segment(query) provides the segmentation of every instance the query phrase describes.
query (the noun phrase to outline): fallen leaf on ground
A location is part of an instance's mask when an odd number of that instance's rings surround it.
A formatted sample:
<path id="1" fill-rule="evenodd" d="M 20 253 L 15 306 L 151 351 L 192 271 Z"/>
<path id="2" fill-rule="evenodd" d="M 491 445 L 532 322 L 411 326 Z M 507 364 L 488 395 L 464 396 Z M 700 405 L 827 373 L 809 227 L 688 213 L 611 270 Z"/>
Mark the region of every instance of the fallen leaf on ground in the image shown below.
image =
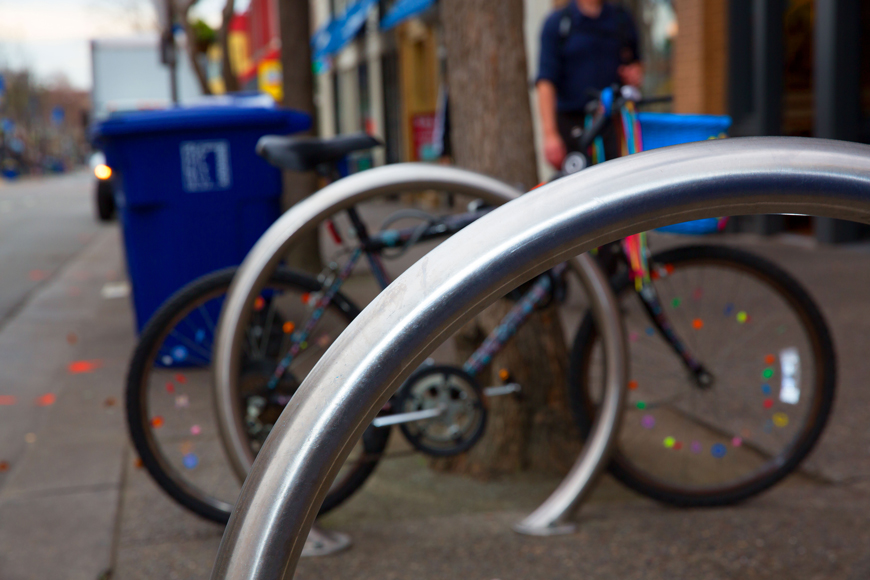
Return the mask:
<path id="1" fill-rule="evenodd" d="M 81 361 L 76 361 L 69 364 L 68 368 L 69 374 L 74 374 L 89 373 L 103 366 L 102 360 L 83 360 Z"/>
<path id="2" fill-rule="evenodd" d="M 52 393 L 47 393 L 42 395 L 36 399 L 36 406 L 48 406 L 53 405 L 56 401 L 56 396 Z"/>

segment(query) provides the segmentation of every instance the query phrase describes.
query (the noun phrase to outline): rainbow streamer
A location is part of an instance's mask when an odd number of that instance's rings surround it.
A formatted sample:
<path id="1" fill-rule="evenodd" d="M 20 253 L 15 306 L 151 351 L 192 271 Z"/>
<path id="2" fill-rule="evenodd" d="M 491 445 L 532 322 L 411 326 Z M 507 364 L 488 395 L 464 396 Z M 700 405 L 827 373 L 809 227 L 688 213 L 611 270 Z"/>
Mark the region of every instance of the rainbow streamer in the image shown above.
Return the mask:
<path id="1" fill-rule="evenodd" d="M 597 136 L 590 147 L 591 151 L 591 163 L 596 164 L 604 162 L 605 158 L 603 138 L 600 136 Z M 585 121 L 585 127 L 588 131 L 592 124 L 592 115 L 587 115 Z"/>
<path id="2" fill-rule="evenodd" d="M 632 235 L 622 240 L 622 248 L 629 260 L 630 275 L 635 284 L 636 290 L 640 291 L 644 285 L 650 283 L 650 275 L 648 261 L 648 249 L 646 232 Z M 620 110 L 624 138 L 622 148 L 627 154 L 633 154 L 643 150 L 640 126 L 635 107 L 633 102 L 629 101 Z"/>
<path id="3" fill-rule="evenodd" d="M 630 270 L 630 277 L 634 281 L 636 290 L 640 291 L 645 285 L 650 283 L 650 274 L 648 262 L 648 254 L 647 235 L 645 231 L 640 233 L 628 236 L 621 241 L 624 253 L 628 257 Z"/>

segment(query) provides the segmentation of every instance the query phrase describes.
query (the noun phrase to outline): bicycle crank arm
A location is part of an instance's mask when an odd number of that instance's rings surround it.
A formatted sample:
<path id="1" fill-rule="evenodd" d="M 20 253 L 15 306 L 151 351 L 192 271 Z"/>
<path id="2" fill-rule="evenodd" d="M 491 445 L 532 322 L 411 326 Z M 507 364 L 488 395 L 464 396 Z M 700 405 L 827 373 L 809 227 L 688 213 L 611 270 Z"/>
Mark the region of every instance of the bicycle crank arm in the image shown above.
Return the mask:
<path id="1" fill-rule="evenodd" d="M 435 418 L 443 414 L 446 409 L 442 407 L 412 412 L 402 413 L 375 418 L 371 425 L 379 428 L 393 425 Z"/>
<path id="2" fill-rule="evenodd" d="M 514 393 L 518 393 L 522 391 L 522 386 L 518 383 L 510 383 L 505 385 L 487 387 L 483 389 L 484 395 L 488 398 L 506 395 Z"/>

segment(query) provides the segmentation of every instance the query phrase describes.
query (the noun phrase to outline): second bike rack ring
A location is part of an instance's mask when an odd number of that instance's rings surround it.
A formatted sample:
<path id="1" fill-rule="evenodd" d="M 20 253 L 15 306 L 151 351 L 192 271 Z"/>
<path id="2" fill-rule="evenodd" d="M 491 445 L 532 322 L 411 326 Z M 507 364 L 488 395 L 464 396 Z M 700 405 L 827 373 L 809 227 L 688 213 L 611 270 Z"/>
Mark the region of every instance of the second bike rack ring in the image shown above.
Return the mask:
<path id="1" fill-rule="evenodd" d="M 436 190 L 468 195 L 497 206 L 518 198 L 522 192 L 495 179 L 470 171 L 434 165 L 413 163 L 395 165 L 369 170 L 337 181 L 291 208 L 261 237 L 238 270 L 225 300 L 215 346 L 215 373 L 217 416 L 223 442 L 234 470 L 241 480 L 246 477 L 255 459 L 245 434 L 244 419 L 238 403 L 238 368 L 244 333 L 254 300 L 291 246 L 307 233 L 317 228 L 323 220 L 344 209 L 377 197 L 411 191 Z M 574 527 L 565 521 L 591 488 L 591 484 L 606 462 L 617 428 L 625 395 L 626 375 L 626 349 L 616 300 L 605 277 L 590 256 L 582 255 L 568 262 L 587 294 L 596 325 L 601 334 L 604 358 L 608 362 L 602 410 L 589 438 L 571 471 L 548 499 L 515 528 L 524 534 L 547 535 L 571 531 Z"/>

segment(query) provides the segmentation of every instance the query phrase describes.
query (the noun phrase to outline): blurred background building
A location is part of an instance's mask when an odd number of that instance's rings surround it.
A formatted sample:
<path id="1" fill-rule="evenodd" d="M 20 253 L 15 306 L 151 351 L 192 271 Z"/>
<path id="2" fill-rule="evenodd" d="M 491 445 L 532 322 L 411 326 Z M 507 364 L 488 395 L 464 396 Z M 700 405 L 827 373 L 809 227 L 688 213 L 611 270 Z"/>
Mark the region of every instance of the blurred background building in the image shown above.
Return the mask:
<path id="1" fill-rule="evenodd" d="M 811 136 L 870 142 L 870 35 L 860 33 L 870 29 L 870 0 L 626 0 L 622 2 L 634 15 L 640 31 L 646 69 L 645 95 L 674 94 L 673 111 L 684 113 L 730 114 L 734 119 L 733 135 L 776 135 Z M 446 95 L 443 38 L 436 0 L 311 0 L 314 60 L 317 82 L 318 129 L 322 136 L 365 130 L 386 140 L 386 151 L 358 160 L 358 166 L 405 161 L 438 159 L 445 148 L 440 141 Z M 272 92 L 280 90 L 278 0 L 254 0 L 234 30 L 248 29 L 250 63 L 241 74 L 246 86 Z M 735 219 L 736 227 L 766 234 L 786 230 L 815 235 L 827 242 L 852 240 L 869 235 L 865 227 L 828 220 L 785 215 Z M 525 0 L 527 52 L 531 79 L 537 67 L 538 37 L 545 16 L 565 1 Z M 539 161 L 541 179 L 548 177 L 549 169 Z"/>
<path id="2" fill-rule="evenodd" d="M 732 136 L 766 135 L 811 136 L 870 142 L 870 39 L 861 30 L 870 30 L 870 0 L 621 0 L 638 23 L 646 72 L 645 95 L 674 95 L 672 110 L 681 113 L 730 114 L 734 121 Z M 357 157 L 354 165 L 360 169 L 384 163 L 440 160 L 450 151 L 445 121 L 448 100 L 445 53 L 437 0 L 310 0 L 318 130 L 322 137 L 364 130 L 385 140 L 385 150 Z M 252 0 L 244 14 L 238 14 L 230 25 L 233 69 L 244 88 L 265 91 L 281 101 L 279 0 Z M 830 220 L 791 216 L 762 216 L 733 219 L 735 228 L 763 233 L 790 231 L 813 235 L 826 242 L 848 241 L 870 236 L 867 227 Z M 539 35 L 545 17 L 567 0 L 526 0 L 526 44 L 533 112 L 537 111 L 532 83 L 537 67 Z M 552 171 L 540 157 L 538 164 L 541 180 L 548 178 Z"/>
<path id="3" fill-rule="evenodd" d="M 645 69 L 645 95 L 674 95 L 672 111 L 684 113 L 730 114 L 734 121 L 731 135 L 777 135 L 810 136 L 870 142 L 870 34 L 870 0 L 617 0 L 632 12 L 639 27 Z M 448 93 L 443 32 L 437 0 L 310 0 L 313 62 L 318 133 L 325 136 L 364 130 L 385 140 L 386 148 L 353 159 L 356 169 L 403 161 L 449 161 Z M 225 38 L 213 19 L 210 26 L 192 12 L 179 15 L 172 30 L 182 71 L 181 94 L 219 94 L 229 90 L 260 90 L 282 101 L 280 0 L 252 0 L 235 3 L 245 9 L 230 19 Z M 23 73 L 0 70 L 6 80 L 0 86 L 0 163 L 27 171 L 74 162 L 69 143 L 83 142 L 86 95 L 56 83 L 47 88 L 32 81 Z M 826 242 L 856 240 L 870 235 L 864 226 L 796 216 L 768 216 L 734 219 L 735 227 L 761 233 L 789 231 L 815 236 Z M 568 0 L 524 0 L 527 61 L 532 112 L 537 112 L 532 82 L 537 68 L 540 27 L 548 14 Z M 539 158 L 539 177 L 546 180 L 552 170 Z M 94 67 L 94 108 L 98 106 L 98 78 Z M 199 92 L 183 89 L 192 82 L 198 83 Z"/>
<path id="4" fill-rule="evenodd" d="M 59 173 L 84 162 L 87 149 L 86 130 L 89 120 L 91 106 L 88 92 L 73 88 L 62 79 L 58 79 L 49 86 L 38 85 L 27 71 L 0 71 L 0 175 L 8 179 L 13 179 L 23 174 L 34 174 Z"/>

